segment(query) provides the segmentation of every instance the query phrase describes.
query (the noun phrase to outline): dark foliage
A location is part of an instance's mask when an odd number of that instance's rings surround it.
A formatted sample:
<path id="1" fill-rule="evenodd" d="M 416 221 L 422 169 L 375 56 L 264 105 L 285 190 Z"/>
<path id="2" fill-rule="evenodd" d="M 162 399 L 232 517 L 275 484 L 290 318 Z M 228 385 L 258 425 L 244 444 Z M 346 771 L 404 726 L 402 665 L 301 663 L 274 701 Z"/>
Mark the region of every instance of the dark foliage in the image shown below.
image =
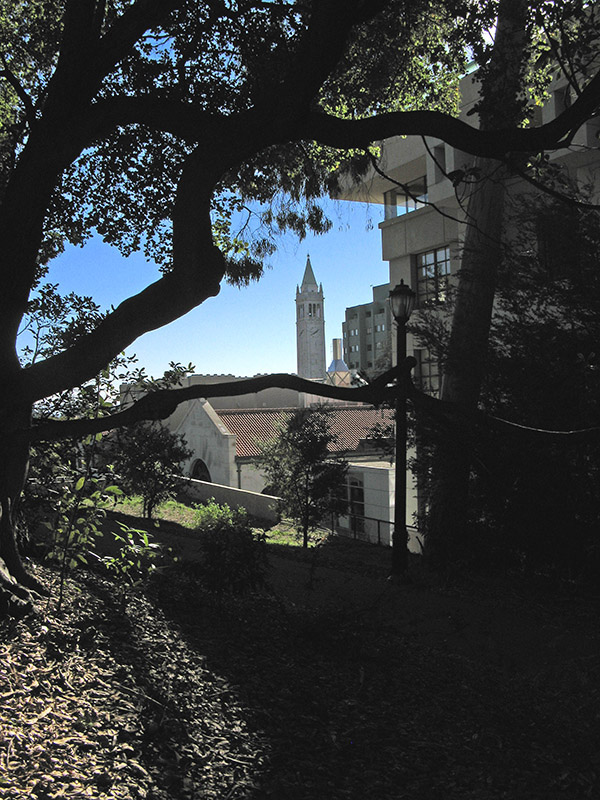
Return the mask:
<path id="1" fill-rule="evenodd" d="M 127 496 L 141 495 L 144 502 L 144 515 L 151 519 L 153 511 L 159 503 L 174 496 L 181 483 L 182 462 L 192 454 L 187 447 L 184 438 L 171 432 L 160 423 L 138 423 L 137 425 L 119 432 L 116 437 L 116 443 L 111 444 L 112 454 L 107 457 L 111 460 L 123 490 Z"/>
<path id="2" fill-rule="evenodd" d="M 227 506 L 212 501 L 198 509 L 198 523 L 197 532 L 200 537 L 200 568 L 201 583 L 206 590 L 218 594 L 226 592 L 237 594 L 244 594 L 264 587 L 267 558 L 264 534 L 253 530 L 250 526 L 247 513 L 242 509 L 234 510 Z"/>
<path id="3" fill-rule="evenodd" d="M 600 370 L 597 358 L 600 335 L 600 282 L 597 253 L 600 240 L 600 222 L 596 211 L 574 211 L 547 199 L 521 198 L 512 208 L 512 223 L 518 222 L 517 231 L 505 245 L 480 406 L 488 414 L 536 428 L 563 431 L 600 426 Z M 430 489 L 430 461 L 436 436 L 452 437 L 458 449 L 470 440 L 475 454 L 471 477 L 470 531 L 463 556 L 502 566 L 559 575 L 562 579 L 594 581 L 600 571 L 600 544 L 598 540 L 600 460 L 595 444 L 568 444 L 565 437 L 548 436 L 546 442 L 532 444 L 528 438 L 496 434 L 486 424 L 441 423 L 422 418 L 419 457 L 416 466 L 425 496 Z M 443 364 L 447 339 L 447 310 L 422 310 L 413 324 L 419 339 Z"/>

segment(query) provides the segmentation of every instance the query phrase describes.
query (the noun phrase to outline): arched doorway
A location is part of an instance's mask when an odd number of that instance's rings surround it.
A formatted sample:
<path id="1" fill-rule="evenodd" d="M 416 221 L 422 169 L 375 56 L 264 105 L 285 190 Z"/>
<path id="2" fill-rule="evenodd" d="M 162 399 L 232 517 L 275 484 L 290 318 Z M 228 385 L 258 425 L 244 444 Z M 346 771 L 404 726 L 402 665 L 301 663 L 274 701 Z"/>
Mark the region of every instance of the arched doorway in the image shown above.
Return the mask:
<path id="1" fill-rule="evenodd" d="M 191 472 L 191 478 L 207 482 L 212 482 L 209 470 L 205 462 L 201 459 L 197 459 L 194 463 Z"/>

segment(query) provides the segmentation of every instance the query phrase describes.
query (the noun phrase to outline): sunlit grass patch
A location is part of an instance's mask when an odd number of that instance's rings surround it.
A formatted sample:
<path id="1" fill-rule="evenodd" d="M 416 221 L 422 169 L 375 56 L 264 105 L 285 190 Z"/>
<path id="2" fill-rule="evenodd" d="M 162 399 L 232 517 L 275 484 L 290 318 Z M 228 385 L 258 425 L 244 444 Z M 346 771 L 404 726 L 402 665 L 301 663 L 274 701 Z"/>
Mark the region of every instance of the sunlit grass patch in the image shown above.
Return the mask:
<path id="1" fill-rule="evenodd" d="M 153 515 L 155 521 L 163 521 L 175 523 L 190 529 L 194 529 L 197 525 L 197 514 L 196 509 L 174 500 L 167 500 L 156 508 Z M 143 501 L 140 496 L 120 500 L 113 510 L 136 517 L 143 517 Z"/>
<path id="2" fill-rule="evenodd" d="M 265 532 L 267 544 L 285 545 L 295 547 L 302 547 L 302 532 L 297 529 L 291 520 L 284 519 L 277 526 Z M 329 537 L 330 531 L 326 529 L 318 529 L 309 534 L 309 546 L 314 546 L 320 544 Z"/>

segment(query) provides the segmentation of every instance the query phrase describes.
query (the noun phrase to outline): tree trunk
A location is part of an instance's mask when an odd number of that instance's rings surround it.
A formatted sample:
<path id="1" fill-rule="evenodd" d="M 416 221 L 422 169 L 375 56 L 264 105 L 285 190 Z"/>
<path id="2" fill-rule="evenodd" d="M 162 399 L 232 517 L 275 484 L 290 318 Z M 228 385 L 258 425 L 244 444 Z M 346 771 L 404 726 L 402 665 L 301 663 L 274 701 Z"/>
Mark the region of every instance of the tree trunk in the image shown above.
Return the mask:
<path id="1" fill-rule="evenodd" d="M 22 407 L 3 414 L 2 427 L 0 434 L 2 457 L 0 464 L 0 614 L 26 612 L 32 607 L 34 596 L 45 593 L 44 588 L 26 571 L 18 551 L 15 534 L 16 510 L 27 472 L 29 449 L 28 441 L 19 433 L 30 426 L 31 407 Z"/>
<path id="2" fill-rule="evenodd" d="M 504 189 L 501 180 L 487 178 L 499 165 L 487 160 L 479 163 L 483 182 L 471 196 L 468 207 L 469 225 L 466 234 L 449 345 L 442 386 L 441 398 L 469 409 L 476 408 L 484 372 L 498 264 L 501 256 L 502 215 L 504 206 Z M 432 472 L 431 503 L 427 527 L 425 554 L 438 565 L 465 558 L 468 546 L 467 525 L 468 491 L 472 446 L 470 427 L 457 424 L 442 430 L 436 446 Z"/>
<path id="3" fill-rule="evenodd" d="M 303 524 L 303 548 L 308 548 L 308 523 L 305 521 Z"/>
<path id="4" fill-rule="evenodd" d="M 497 162 L 480 158 L 475 164 L 479 171 L 477 182 L 470 196 L 467 209 L 467 224 L 446 362 L 443 376 L 441 398 L 467 410 L 474 410 L 477 406 L 484 374 L 498 268 L 501 259 L 505 189 L 505 168 Z M 467 518 L 472 445 L 470 427 L 457 423 L 449 433 L 443 432 L 436 445 L 432 471 L 431 500 L 426 529 L 425 554 L 436 567 L 467 558 L 469 549 Z M 528 44 L 526 33 L 526 4 L 520 0 L 503 0 L 500 5 L 497 31 L 492 58 L 482 80 L 482 99 L 479 111 L 482 129 L 498 129 L 517 123 L 522 112 L 523 70 Z"/>

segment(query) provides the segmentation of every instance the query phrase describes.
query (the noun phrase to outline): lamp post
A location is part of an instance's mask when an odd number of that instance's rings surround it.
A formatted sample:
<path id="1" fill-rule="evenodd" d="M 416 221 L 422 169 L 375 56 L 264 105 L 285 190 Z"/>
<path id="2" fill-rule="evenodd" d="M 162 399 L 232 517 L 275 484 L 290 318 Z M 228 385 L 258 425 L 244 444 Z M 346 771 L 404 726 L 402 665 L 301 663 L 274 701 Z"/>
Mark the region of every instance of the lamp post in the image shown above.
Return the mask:
<path id="1" fill-rule="evenodd" d="M 402 281 L 388 293 L 392 314 L 396 323 L 397 365 L 399 370 L 398 379 L 398 390 L 396 398 L 395 482 L 395 500 L 394 527 L 392 539 L 392 576 L 400 575 L 406 570 L 408 563 L 408 534 L 406 526 L 406 487 L 407 408 L 405 387 L 402 383 L 400 371 L 405 365 L 407 355 L 406 326 L 415 305 L 416 296 L 414 291 Z"/>

